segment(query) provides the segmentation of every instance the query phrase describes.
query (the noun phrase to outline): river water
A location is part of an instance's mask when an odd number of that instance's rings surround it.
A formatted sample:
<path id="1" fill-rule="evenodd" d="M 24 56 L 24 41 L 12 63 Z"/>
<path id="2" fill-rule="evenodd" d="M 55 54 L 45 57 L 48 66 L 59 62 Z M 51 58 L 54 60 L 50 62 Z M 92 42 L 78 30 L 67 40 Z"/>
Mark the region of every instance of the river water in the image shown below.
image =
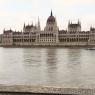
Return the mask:
<path id="1" fill-rule="evenodd" d="M 94 86 L 95 88 L 95 51 L 93 50 L 87 50 L 83 48 L 79 49 L 73 48 L 72 49 L 66 48 L 0 48 L 0 84 L 11 85 L 39 85 L 60 86 L 69 87 L 67 86 L 74 87 L 84 87 L 82 86 L 88 87 L 86 86 L 92 87 Z"/>

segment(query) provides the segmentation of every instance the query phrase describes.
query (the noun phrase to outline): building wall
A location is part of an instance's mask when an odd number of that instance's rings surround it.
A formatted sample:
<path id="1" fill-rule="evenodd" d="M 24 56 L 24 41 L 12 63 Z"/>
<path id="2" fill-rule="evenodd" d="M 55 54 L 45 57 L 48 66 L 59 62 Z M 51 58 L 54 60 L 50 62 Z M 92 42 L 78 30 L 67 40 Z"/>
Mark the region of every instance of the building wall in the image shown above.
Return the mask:
<path id="1" fill-rule="evenodd" d="M 13 33 L 8 31 L 9 32 L 3 33 L 2 38 L 2 45 L 4 46 L 8 45 L 12 45 L 13 43 Z"/>
<path id="2" fill-rule="evenodd" d="M 88 44 L 92 46 L 92 45 L 95 46 L 95 29 L 94 28 L 90 30 L 90 35 L 89 39 Z"/>

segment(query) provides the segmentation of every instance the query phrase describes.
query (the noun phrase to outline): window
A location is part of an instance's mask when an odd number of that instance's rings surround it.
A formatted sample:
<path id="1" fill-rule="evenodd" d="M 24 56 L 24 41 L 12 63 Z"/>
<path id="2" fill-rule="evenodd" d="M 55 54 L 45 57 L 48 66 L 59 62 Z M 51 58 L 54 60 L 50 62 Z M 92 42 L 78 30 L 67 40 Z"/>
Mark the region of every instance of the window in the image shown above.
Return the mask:
<path id="1" fill-rule="evenodd" d="M 53 27 L 51 27 L 51 31 L 53 31 Z"/>

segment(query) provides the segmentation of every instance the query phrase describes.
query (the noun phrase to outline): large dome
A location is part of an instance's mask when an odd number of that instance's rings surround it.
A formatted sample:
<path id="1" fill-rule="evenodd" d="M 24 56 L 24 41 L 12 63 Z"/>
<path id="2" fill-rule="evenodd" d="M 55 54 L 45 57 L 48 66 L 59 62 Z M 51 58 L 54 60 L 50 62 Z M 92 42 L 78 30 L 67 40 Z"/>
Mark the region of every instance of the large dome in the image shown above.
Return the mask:
<path id="1" fill-rule="evenodd" d="M 54 23 L 56 21 L 54 16 L 53 15 L 51 10 L 51 14 L 47 20 L 47 23 Z"/>

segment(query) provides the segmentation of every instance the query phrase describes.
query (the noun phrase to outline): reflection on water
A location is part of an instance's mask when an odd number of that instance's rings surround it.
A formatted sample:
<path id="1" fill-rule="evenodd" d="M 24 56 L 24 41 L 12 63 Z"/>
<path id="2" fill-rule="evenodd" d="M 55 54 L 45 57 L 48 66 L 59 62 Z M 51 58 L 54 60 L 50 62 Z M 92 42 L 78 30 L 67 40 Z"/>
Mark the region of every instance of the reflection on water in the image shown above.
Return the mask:
<path id="1" fill-rule="evenodd" d="M 52 85 L 56 83 L 57 79 L 57 60 L 56 56 L 57 58 L 56 53 L 56 49 L 47 49 L 46 53 L 47 59 L 46 58 L 46 63 L 47 71 L 46 69 L 47 75 L 47 79 L 48 77 L 47 82 L 48 82 Z"/>
<path id="2" fill-rule="evenodd" d="M 74 84 L 78 85 L 82 84 L 81 73 L 81 54 L 80 49 L 74 50 L 76 49 L 71 49 L 69 50 L 68 51 L 68 57 L 67 70 L 69 71 L 68 76 L 69 76 L 68 80 L 69 80 L 68 84 L 70 84 L 70 82 L 74 83 Z"/>
<path id="3" fill-rule="evenodd" d="M 79 49 L 53 48 L 0 48 L 0 84 L 6 84 L 11 85 L 16 84 L 21 85 L 19 84 L 34 85 L 50 85 L 67 86 L 91 86 L 89 87 L 95 86 L 95 58 L 95 51 L 91 51 L 83 49 Z"/>

